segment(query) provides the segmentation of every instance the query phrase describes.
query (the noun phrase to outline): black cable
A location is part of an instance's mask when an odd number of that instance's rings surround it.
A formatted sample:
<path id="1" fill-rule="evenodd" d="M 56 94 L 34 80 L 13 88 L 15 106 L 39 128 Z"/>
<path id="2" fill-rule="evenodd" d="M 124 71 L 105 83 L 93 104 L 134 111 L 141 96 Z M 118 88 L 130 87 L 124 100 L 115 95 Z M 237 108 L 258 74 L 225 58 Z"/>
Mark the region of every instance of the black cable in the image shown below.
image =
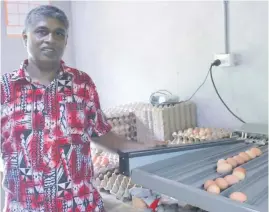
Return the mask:
<path id="1" fill-rule="evenodd" d="M 191 96 L 190 98 L 184 101 L 185 102 L 190 101 L 193 97 L 205 83 L 207 79 L 210 72 L 210 70 L 209 70 L 204 80 L 201 84 Z"/>
<path id="2" fill-rule="evenodd" d="M 219 66 L 221 64 L 220 60 L 215 60 L 211 65 L 209 70 L 212 83 L 215 91 L 221 101 L 228 111 L 236 118 L 243 123 L 247 123 L 244 121 L 232 112 L 231 110 L 224 101 L 221 97 L 217 89 L 213 78 L 212 69 L 213 66 Z"/>

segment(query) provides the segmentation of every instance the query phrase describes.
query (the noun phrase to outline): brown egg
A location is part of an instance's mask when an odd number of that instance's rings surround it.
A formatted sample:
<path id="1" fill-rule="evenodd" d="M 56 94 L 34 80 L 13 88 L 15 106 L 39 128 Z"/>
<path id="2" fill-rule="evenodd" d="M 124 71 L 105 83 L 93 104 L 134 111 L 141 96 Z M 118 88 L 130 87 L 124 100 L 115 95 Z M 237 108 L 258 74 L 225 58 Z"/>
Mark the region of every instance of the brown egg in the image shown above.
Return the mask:
<path id="1" fill-rule="evenodd" d="M 103 158 L 101 162 L 102 167 L 103 166 L 107 166 L 109 162 L 109 159 L 107 157 L 103 157 Z"/>
<path id="2" fill-rule="evenodd" d="M 216 183 L 212 180 L 207 180 L 204 184 L 204 189 L 207 190 L 207 188 L 211 185 Z"/>
<path id="3" fill-rule="evenodd" d="M 217 172 L 221 174 L 227 173 L 231 172 L 233 167 L 232 166 L 231 164 L 225 163 L 221 163 L 223 164 L 219 164 L 217 167 Z"/>
<path id="4" fill-rule="evenodd" d="M 236 176 L 239 180 L 244 180 L 245 178 L 245 173 L 243 171 L 237 170 L 235 171 L 233 171 L 232 175 Z"/>
<path id="5" fill-rule="evenodd" d="M 245 162 L 249 161 L 251 158 L 248 156 L 249 155 L 244 152 L 240 152 L 239 155 L 241 157 L 245 160 Z"/>
<path id="6" fill-rule="evenodd" d="M 233 170 L 234 171 L 240 171 L 244 173 L 245 175 L 246 173 L 246 169 L 242 168 L 243 167 L 238 167 Z"/>
<path id="7" fill-rule="evenodd" d="M 208 192 L 216 194 L 219 194 L 220 192 L 220 188 L 215 184 L 210 185 L 207 189 L 207 193 Z"/>
<path id="8" fill-rule="evenodd" d="M 227 163 L 231 165 L 232 165 L 233 168 L 237 166 L 238 165 L 235 159 L 231 158 L 227 158 L 229 159 L 226 159 Z"/>
<path id="9" fill-rule="evenodd" d="M 195 135 L 198 135 L 199 133 L 199 128 L 195 128 L 192 133 Z"/>
<path id="10" fill-rule="evenodd" d="M 92 159 L 93 163 L 95 163 L 98 157 L 97 155 L 94 155 Z"/>
<path id="11" fill-rule="evenodd" d="M 217 165 L 218 165 L 222 163 L 227 163 L 225 159 L 219 159 L 217 163 Z"/>
<path id="12" fill-rule="evenodd" d="M 249 150 L 256 154 L 256 156 L 258 156 L 262 155 L 262 151 L 258 148 L 254 147 L 256 148 L 251 148 L 253 149 Z"/>
<path id="13" fill-rule="evenodd" d="M 230 194 L 229 198 L 233 200 L 238 201 L 242 203 L 246 201 L 247 201 L 247 197 L 244 193 L 240 192 L 234 192 Z"/>
<path id="14" fill-rule="evenodd" d="M 224 178 L 217 178 L 215 181 L 216 185 L 222 190 L 226 189 L 227 187 L 228 189 L 229 184 L 227 182 Z"/>
<path id="15" fill-rule="evenodd" d="M 236 176 L 232 175 L 228 175 L 223 178 L 227 181 L 227 182 L 229 186 L 230 186 L 239 182 L 239 180 Z"/>
<path id="16" fill-rule="evenodd" d="M 248 153 L 248 156 L 252 159 L 256 158 L 256 154 L 252 151 L 251 150 L 247 150 L 246 153 L 247 155 Z"/>
<path id="17" fill-rule="evenodd" d="M 241 165 L 245 163 L 245 160 L 241 157 L 237 155 L 238 156 L 234 156 L 233 159 L 235 159 L 238 165 Z"/>

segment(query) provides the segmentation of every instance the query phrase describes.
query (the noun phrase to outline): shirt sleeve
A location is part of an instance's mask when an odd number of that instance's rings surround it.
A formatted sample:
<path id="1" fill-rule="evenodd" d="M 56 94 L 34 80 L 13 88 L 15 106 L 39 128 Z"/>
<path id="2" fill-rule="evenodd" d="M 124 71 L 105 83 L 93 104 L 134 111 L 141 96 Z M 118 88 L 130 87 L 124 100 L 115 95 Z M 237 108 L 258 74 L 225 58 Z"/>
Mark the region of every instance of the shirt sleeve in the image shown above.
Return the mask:
<path id="1" fill-rule="evenodd" d="M 89 99 L 87 102 L 87 110 L 88 126 L 88 131 L 92 138 L 93 137 L 98 137 L 103 135 L 107 133 L 111 130 L 111 126 L 107 121 L 105 116 L 101 109 L 98 92 L 97 92 L 95 84 L 90 80 L 88 89 Z"/>

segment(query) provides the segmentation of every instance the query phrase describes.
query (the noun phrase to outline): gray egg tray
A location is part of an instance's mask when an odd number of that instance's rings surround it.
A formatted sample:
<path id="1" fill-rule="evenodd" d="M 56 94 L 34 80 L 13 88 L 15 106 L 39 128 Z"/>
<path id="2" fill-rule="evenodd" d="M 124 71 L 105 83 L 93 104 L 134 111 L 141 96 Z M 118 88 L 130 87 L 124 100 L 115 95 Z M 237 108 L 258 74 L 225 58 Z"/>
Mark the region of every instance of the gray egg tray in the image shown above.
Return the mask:
<path id="1" fill-rule="evenodd" d="M 155 191 L 166 195 L 200 208 L 207 211 L 218 212 L 268 212 L 268 145 L 259 147 L 263 153 L 262 155 L 242 165 L 247 171 L 245 179 L 221 192 L 220 195 L 211 194 L 203 190 L 203 185 L 206 180 L 211 179 L 213 180 L 219 177 L 223 177 L 231 173 L 223 175 L 216 172 L 216 164 L 219 159 L 231 157 L 249 149 L 252 147 L 258 145 L 242 143 L 235 144 L 232 144 L 219 146 L 208 149 L 202 149 L 193 153 L 188 153 L 141 167 L 132 170 L 131 176 L 132 182 L 146 187 Z M 229 195 L 235 191 L 241 191 L 247 195 L 248 199 L 245 203 L 240 203 L 229 199 Z"/>

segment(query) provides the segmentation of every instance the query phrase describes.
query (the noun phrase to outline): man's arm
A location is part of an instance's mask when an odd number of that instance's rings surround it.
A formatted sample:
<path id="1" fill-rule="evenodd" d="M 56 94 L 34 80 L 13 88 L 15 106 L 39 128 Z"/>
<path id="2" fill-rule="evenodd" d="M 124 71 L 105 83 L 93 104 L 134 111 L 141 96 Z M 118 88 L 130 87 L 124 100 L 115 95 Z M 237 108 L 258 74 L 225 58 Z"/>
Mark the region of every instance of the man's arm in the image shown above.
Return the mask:
<path id="1" fill-rule="evenodd" d="M 141 150 L 146 148 L 147 146 L 143 144 L 132 141 L 127 140 L 127 138 L 118 135 L 110 131 L 110 132 L 107 133 L 99 137 L 93 137 L 92 139 L 94 143 L 98 146 L 100 146 L 106 149 L 112 150 L 112 151 L 116 152 L 119 150 L 125 150 L 129 149 L 136 150 L 141 149 Z"/>
<path id="2" fill-rule="evenodd" d="M 111 127 L 107 121 L 101 109 L 99 98 L 95 85 L 89 77 L 89 101 L 87 105 L 87 115 L 89 120 L 89 124 L 88 129 L 91 133 L 93 142 L 98 146 L 117 152 L 119 150 L 125 150 L 129 149 L 136 150 L 140 150 L 145 149 L 151 147 L 155 147 L 159 142 L 154 141 L 150 142 L 147 142 L 147 144 L 143 144 L 132 141 L 127 140 L 127 138 L 118 135 L 111 131 Z"/>

